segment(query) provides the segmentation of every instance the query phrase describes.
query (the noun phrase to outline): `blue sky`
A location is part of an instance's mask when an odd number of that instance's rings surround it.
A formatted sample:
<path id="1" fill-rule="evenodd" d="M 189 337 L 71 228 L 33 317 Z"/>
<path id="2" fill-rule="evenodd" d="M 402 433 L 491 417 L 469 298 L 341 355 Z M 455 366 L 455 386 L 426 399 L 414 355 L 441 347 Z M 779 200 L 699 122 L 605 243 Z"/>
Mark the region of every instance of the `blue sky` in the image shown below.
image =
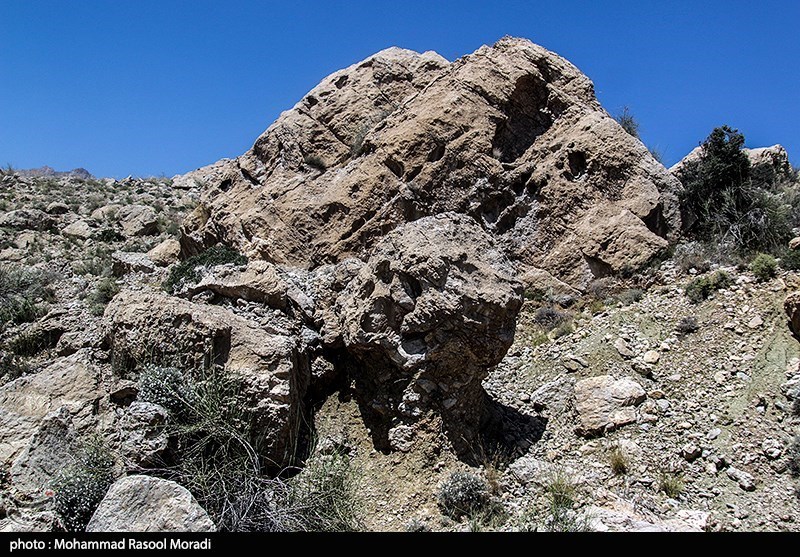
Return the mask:
<path id="1" fill-rule="evenodd" d="M 800 4 L 797 0 L 731 1 L 566 0 L 549 2 L 400 0 L 297 2 L 181 0 L 0 0 L 0 163 L 25 168 L 47 164 L 61 170 L 82 166 L 99 176 L 172 175 L 244 152 L 281 111 L 289 108 L 326 75 L 392 45 L 437 52 L 452 60 L 506 35 L 524 36 L 568 58 L 593 80 L 601 103 L 614 115 L 627 104 L 639 122 L 644 142 L 662 152 L 668 165 L 683 157 L 717 125 L 728 124 L 744 132 L 748 147 L 783 143 L 795 164 L 800 163 Z"/>

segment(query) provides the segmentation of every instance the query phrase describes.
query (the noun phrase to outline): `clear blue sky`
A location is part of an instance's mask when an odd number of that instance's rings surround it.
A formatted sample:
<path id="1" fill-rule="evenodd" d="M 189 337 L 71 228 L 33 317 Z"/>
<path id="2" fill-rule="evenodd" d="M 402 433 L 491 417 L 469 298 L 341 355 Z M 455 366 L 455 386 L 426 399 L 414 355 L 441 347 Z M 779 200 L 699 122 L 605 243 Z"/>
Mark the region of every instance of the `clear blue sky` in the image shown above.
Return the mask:
<path id="1" fill-rule="evenodd" d="M 81 0 L 0 0 L 0 163 L 25 168 L 47 164 L 61 170 L 82 166 L 99 176 L 172 175 L 244 152 L 281 111 L 289 108 L 326 75 L 390 46 L 437 51 L 451 61 L 507 34 L 526 37 L 568 58 L 593 80 L 601 102 L 613 115 L 627 105 L 638 120 L 645 142 L 663 152 L 667 165 L 679 159 L 718 125 L 729 124 L 742 130 L 750 147 L 783 143 L 796 165 L 800 159 L 800 3 L 796 0 L 631 1 L 625 0 L 500 1 L 372 0 L 337 1 Z"/>

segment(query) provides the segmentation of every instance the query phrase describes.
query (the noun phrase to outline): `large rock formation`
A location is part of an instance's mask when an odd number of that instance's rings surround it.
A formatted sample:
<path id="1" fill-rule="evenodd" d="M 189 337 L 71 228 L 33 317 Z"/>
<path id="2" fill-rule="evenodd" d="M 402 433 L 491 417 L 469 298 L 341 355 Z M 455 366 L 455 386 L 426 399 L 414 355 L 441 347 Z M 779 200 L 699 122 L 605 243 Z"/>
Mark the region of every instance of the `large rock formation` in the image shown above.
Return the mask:
<path id="1" fill-rule="evenodd" d="M 432 53 L 419 54 L 393 47 L 328 77 L 274 123 L 245 155 L 208 166 L 178 180 L 206 184 L 200 206 L 184 223 L 182 247 L 186 256 L 218 242 L 234 245 L 252 257 L 311 269 L 363 253 L 384 235 L 404 223 L 448 211 L 469 215 L 494 237 L 510 259 L 519 263 L 521 276 L 540 267 L 579 288 L 595 277 L 642 264 L 667 246 L 667 239 L 679 229 L 680 219 L 675 194 L 681 185 L 650 154 L 643 144 L 625 132 L 598 104 L 591 81 L 565 59 L 526 40 L 507 38 L 451 63 Z"/>
<path id="2" fill-rule="evenodd" d="M 367 263 L 339 296 L 337 306 L 344 346 L 359 361 L 353 372 L 364 414 L 377 418 L 372 433 L 379 446 L 388 447 L 390 427 L 415 420 L 432 409 L 444 417 L 447 432 L 457 450 L 467 450 L 479 428 L 483 393 L 481 385 L 490 368 L 501 360 L 513 341 L 517 313 L 522 305 L 522 285 L 514 279 L 514 269 L 488 235 L 470 217 L 450 213 L 422 219 L 396 229 L 377 244 Z"/>

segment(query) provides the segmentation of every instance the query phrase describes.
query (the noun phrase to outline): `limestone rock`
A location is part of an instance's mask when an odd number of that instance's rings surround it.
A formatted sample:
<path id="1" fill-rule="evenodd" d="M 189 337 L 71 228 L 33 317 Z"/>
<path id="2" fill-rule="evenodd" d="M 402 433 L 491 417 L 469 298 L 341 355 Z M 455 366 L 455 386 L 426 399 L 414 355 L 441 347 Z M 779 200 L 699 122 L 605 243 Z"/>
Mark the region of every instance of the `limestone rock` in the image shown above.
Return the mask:
<path id="1" fill-rule="evenodd" d="M 488 235 L 469 217 L 452 213 L 417 220 L 390 233 L 376 245 L 367 263 L 339 297 L 337 303 L 344 344 L 361 365 L 354 370 L 357 392 L 377 421 L 385 425 L 393 418 L 415 419 L 432 409 L 444 417 L 454 445 L 477 434 L 481 413 L 483 392 L 481 384 L 491 366 L 500 362 L 513 340 L 516 317 L 522 305 L 522 285 L 513 278 L 513 268 Z M 373 434 L 381 429 L 376 425 Z"/>
<path id="2" fill-rule="evenodd" d="M 79 351 L 71 356 L 59 359 L 43 370 L 33 375 L 24 376 L 0 387 L 0 464 L 7 466 L 26 448 L 42 420 L 46 415 L 64 406 L 75 419 L 87 419 L 87 415 L 91 415 L 95 402 L 105 394 L 101 390 L 99 373 L 94 367 L 86 363 L 84 351 Z"/>
<path id="3" fill-rule="evenodd" d="M 155 211 L 152 207 L 145 205 L 134 205 L 123 206 L 118 210 L 116 216 L 122 228 L 122 233 L 127 237 L 133 237 L 150 235 L 157 232 L 157 216 Z"/>
<path id="4" fill-rule="evenodd" d="M 121 479 L 113 484 L 93 515 L 86 528 L 86 532 L 208 532 L 215 531 L 216 527 L 206 512 L 197 502 L 188 490 L 173 481 L 142 475 L 132 475 Z"/>
<path id="5" fill-rule="evenodd" d="M 91 237 L 93 233 L 93 230 L 87 222 L 83 220 L 77 220 L 68 225 L 61 230 L 61 234 L 66 237 L 81 240 L 85 240 Z"/>
<path id="6" fill-rule="evenodd" d="M 190 370 L 212 363 L 225 366 L 228 371 L 242 374 L 245 384 L 245 397 L 264 438 L 264 446 L 269 458 L 278 464 L 289 458 L 300 423 L 303 400 L 310 376 L 308 357 L 303 351 L 300 338 L 287 328 L 282 330 L 277 316 L 266 329 L 258 322 L 235 314 L 219 306 L 199 304 L 158 293 L 122 291 L 109 304 L 104 315 L 109 322 L 108 339 L 115 360 L 121 368 L 131 367 L 130 362 L 137 361 L 163 362 Z"/>
<path id="7" fill-rule="evenodd" d="M 599 435 L 611 430 L 636 421 L 636 412 L 634 406 L 643 402 L 646 397 L 646 393 L 639 383 L 628 378 L 617 379 L 609 375 L 602 375 L 578 381 L 575 386 L 575 405 L 579 419 L 578 433 L 587 436 Z"/>
<path id="8" fill-rule="evenodd" d="M 800 249 L 800 237 L 793 237 L 789 242 L 789 247 L 791 250 L 795 250 Z"/>
<path id="9" fill-rule="evenodd" d="M 727 468 L 726 473 L 730 479 L 736 481 L 740 488 L 745 491 L 755 491 L 755 478 L 749 473 L 732 466 Z"/>
<path id="10" fill-rule="evenodd" d="M 104 206 L 103 206 L 96 209 L 91 213 L 89 218 L 94 221 L 106 221 L 111 220 L 117 216 L 117 214 L 122 207 L 122 205 L 118 204 L 109 204 Z"/>
<path id="11" fill-rule="evenodd" d="M 199 208 L 184 222 L 181 240 L 184 256 L 223 240 L 254 259 L 311 268 L 363 254 L 383 235 L 409 221 L 449 211 L 469 215 L 497 239 L 498 245 L 512 261 L 519 262 L 519 277 L 542 269 L 571 286 L 585 286 L 591 279 L 645 262 L 664 249 L 681 227 L 676 198 L 681 184 L 659 164 L 642 143 L 625 132 L 598 104 L 591 81 L 566 60 L 526 40 L 506 38 L 450 64 L 436 54 L 389 49 L 326 78 L 260 136 L 251 150 L 239 157 L 195 172 L 206 183 Z"/>
<path id="12" fill-rule="evenodd" d="M 112 274 L 116 277 L 120 277 L 126 274 L 134 272 L 148 273 L 152 273 L 155 269 L 154 263 L 144 253 L 128 252 L 117 252 L 112 253 Z"/>
<path id="13" fill-rule="evenodd" d="M 147 256 L 154 264 L 161 266 L 166 266 L 177 261 L 180 254 L 180 244 L 177 240 L 170 238 L 157 245 L 147 252 Z"/>

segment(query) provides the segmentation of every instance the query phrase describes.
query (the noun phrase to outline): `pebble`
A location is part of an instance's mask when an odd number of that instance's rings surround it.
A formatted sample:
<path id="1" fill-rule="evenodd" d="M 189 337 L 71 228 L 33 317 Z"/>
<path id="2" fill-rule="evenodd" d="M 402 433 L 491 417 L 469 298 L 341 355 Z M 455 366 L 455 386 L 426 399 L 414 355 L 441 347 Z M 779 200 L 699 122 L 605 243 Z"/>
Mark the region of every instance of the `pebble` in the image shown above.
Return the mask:
<path id="1" fill-rule="evenodd" d="M 768 459 L 773 460 L 778 459 L 783 453 L 784 449 L 783 445 L 780 441 L 773 439 L 765 439 L 762 444 L 762 450 L 764 454 Z"/>
<path id="2" fill-rule="evenodd" d="M 737 482 L 740 488 L 745 491 L 755 491 L 755 478 L 749 473 L 734 467 L 730 465 L 726 472 L 729 478 Z"/>
<path id="3" fill-rule="evenodd" d="M 760 327 L 764 323 L 762 318 L 758 315 L 755 315 L 747 324 L 747 326 L 752 329 L 755 329 Z"/>
<path id="4" fill-rule="evenodd" d="M 719 428 L 713 428 L 706 434 L 706 438 L 709 440 L 715 440 L 721 433 L 721 429 Z"/>
<path id="5" fill-rule="evenodd" d="M 691 462 L 695 460 L 700 457 L 702 453 L 702 449 L 693 443 L 688 443 L 682 447 L 680 453 L 683 458 L 688 461 Z"/>
<path id="6" fill-rule="evenodd" d="M 645 352 L 643 356 L 643 361 L 647 364 L 655 364 L 659 361 L 660 357 L 660 353 L 654 350 L 650 350 Z"/>

